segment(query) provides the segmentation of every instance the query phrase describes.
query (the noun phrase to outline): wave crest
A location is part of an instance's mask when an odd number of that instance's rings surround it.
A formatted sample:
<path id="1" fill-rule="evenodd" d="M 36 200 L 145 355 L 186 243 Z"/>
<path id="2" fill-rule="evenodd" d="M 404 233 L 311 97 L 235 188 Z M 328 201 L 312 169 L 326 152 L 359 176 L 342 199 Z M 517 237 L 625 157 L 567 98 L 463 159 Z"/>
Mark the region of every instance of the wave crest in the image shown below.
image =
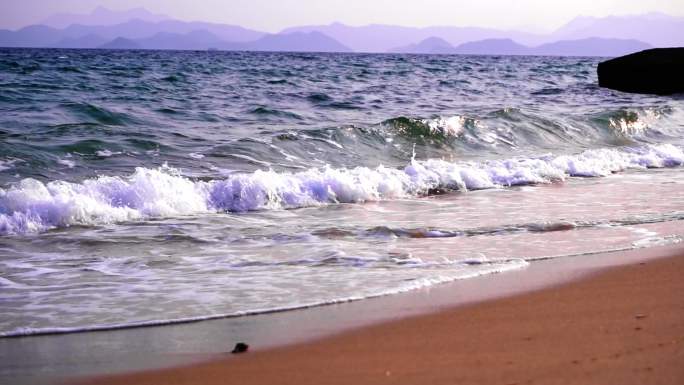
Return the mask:
<path id="1" fill-rule="evenodd" d="M 399 134 L 408 137 L 412 137 L 440 139 L 455 138 L 461 135 L 467 126 L 475 126 L 478 122 L 474 119 L 458 115 L 449 117 L 441 117 L 430 119 L 420 119 L 405 117 L 399 117 L 386 120 L 381 124 L 390 128 Z"/>
<path id="2" fill-rule="evenodd" d="M 659 124 L 657 123 L 666 116 L 672 113 L 671 109 L 666 106 L 661 108 L 625 109 L 621 109 L 613 111 L 598 117 L 599 122 L 606 125 L 611 133 L 619 137 L 634 138 L 642 137 Z"/>
<path id="3" fill-rule="evenodd" d="M 531 158 L 519 158 L 478 163 L 473 162 L 459 163 L 436 159 L 421 161 L 413 160 L 402 169 L 357 167 L 352 169 L 336 169 L 328 167 L 295 173 L 279 173 L 271 170 L 235 175 L 223 180 L 193 181 L 167 166 L 156 169 L 138 168 L 129 177 L 112 177 L 104 176 L 77 183 L 58 181 L 43 183 L 34 179 L 26 179 L 7 189 L 0 189 L 0 234 L 23 234 L 76 225 L 98 225 L 126 221 L 214 212 L 241 212 L 270 209 L 285 209 L 337 203 L 354 203 L 424 195 L 443 190 L 470 190 L 545 183 L 563 180 L 569 176 L 598 177 L 630 168 L 672 167 L 684 164 L 684 152 L 679 148 L 669 144 L 629 148 L 589 150 L 576 155 L 546 156 Z"/>

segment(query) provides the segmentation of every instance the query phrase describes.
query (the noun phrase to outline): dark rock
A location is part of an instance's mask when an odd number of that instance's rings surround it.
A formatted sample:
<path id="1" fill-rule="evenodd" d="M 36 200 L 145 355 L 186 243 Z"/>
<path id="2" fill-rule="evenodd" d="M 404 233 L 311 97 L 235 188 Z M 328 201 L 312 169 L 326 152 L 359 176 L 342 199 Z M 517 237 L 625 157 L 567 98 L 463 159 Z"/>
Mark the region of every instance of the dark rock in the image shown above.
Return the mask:
<path id="1" fill-rule="evenodd" d="M 599 63 L 597 71 L 599 80 L 599 86 L 626 92 L 651 94 L 668 95 L 678 93 L 684 93 L 684 47 L 678 48 L 659 48 L 646 50 Z"/>
<path id="2" fill-rule="evenodd" d="M 249 347 L 246 343 L 240 342 L 238 343 L 237 343 L 231 353 L 235 354 L 247 352 Z"/>

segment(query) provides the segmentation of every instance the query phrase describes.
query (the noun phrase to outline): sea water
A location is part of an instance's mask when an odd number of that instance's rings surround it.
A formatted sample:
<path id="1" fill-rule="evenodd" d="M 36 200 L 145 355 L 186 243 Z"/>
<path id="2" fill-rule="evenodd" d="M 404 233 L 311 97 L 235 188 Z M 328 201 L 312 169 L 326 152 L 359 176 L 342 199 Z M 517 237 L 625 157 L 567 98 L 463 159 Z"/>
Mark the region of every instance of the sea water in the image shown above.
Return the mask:
<path id="1" fill-rule="evenodd" d="M 681 98 L 626 94 L 596 87 L 596 58 L 469 56 L 2 49 L 0 53 L 0 336 L 34 335 L 162 324 L 273 312 L 387 295 L 455 280 L 520 269 L 541 259 L 562 258 L 680 242 L 684 234 L 684 105 Z"/>

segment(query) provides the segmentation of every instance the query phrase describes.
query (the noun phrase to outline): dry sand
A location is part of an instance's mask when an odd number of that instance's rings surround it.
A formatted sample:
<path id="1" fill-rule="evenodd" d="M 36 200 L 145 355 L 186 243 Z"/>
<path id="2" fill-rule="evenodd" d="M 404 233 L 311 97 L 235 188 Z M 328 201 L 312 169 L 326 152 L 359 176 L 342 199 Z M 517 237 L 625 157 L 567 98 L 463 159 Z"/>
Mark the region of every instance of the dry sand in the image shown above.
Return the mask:
<path id="1" fill-rule="evenodd" d="M 375 325 L 308 343 L 243 354 L 204 364 L 126 375 L 96 378 L 84 382 L 90 384 L 287 384 L 654 384 L 684 384 L 684 252 L 677 256 L 608 270 L 569 284 L 521 295 Z"/>

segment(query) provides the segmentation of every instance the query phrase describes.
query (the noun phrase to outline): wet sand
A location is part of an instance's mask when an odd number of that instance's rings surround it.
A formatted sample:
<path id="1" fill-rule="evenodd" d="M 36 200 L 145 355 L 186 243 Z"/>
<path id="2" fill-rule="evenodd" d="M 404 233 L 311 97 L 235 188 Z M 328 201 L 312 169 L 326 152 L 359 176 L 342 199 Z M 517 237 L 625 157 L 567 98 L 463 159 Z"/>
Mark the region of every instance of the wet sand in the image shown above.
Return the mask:
<path id="1" fill-rule="evenodd" d="M 514 296 L 373 325 L 311 342 L 233 356 L 207 363 L 126 375 L 94 378 L 83 382 L 89 384 L 273 384 L 446 384 L 684 384 L 684 253 L 680 247 L 676 256 L 608 269 L 571 283 Z"/>

